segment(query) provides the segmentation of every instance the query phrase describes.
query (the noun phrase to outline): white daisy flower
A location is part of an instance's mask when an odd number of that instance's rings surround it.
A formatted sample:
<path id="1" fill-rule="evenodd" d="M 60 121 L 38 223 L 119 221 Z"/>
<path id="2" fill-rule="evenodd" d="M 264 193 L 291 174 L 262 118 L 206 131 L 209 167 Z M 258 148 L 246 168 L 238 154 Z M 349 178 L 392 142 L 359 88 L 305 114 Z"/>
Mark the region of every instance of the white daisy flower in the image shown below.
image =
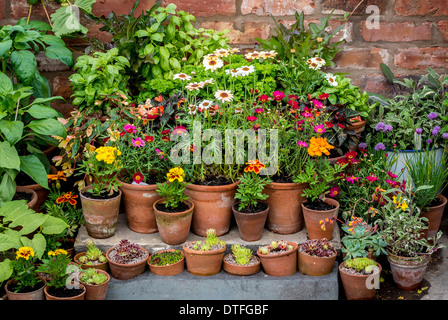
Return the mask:
<path id="1" fill-rule="evenodd" d="M 203 100 L 198 106 L 199 111 L 201 111 L 201 112 L 208 109 L 212 106 L 213 101 L 207 100 Z"/>
<path id="2" fill-rule="evenodd" d="M 212 78 L 205 80 L 202 82 L 201 82 L 204 86 L 207 85 L 212 84 L 214 83 L 214 79 Z"/>
<path id="3" fill-rule="evenodd" d="M 254 52 L 250 52 L 246 54 L 245 53 L 245 58 L 248 59 L 256 59 L 260 58 L 260 53 L 257 51 L 252 51 Z"/>
<path id="4" fill-rule="evenodd" d="M 270 50 L 272 51 L 264 51 L 260 52 L 260 57 L 266 59 L 271 58 L 275 58 L 273 57 L 277 56 L 277 52 L 274 50 Z"/>
<path id="5" fill-rule="evenodd" d="M 221 48 L 222 49 L 217 49 L 213 52 L 214 54 L 219 56 L 220 57 L 227 57 L 230 53 L 231 52 L 227 49 Z"/>
<path id="6" fill-rule="evenodd" d="M 236 77 L 241 75 L 239 71 L 240 70 L 234 69 L 227 69 L 225 70 L 226 74 L 233 76 L 231 77 Z"/>
<path id="7" fill-rule="evenodd" d="M 188 110 L 188 114 L 190 114 L 195 115 L 197 111 L 197 107 L 194 105 L 189 105 L 188 108 L 189 112 Z"/>
<path id="8" fill-rule="evenodd" d="M 205 70 L 209 70 L 214 71 L 217 69 L 221 68 L 224 65 L 222 60 L 220 59 L 204 59 L 203 61 L 203 65 L 205 68 Z"/>
<path id="9" fill-rule="evenodd" d="M 239 68 L 237 68 L 238 72 L 243 76 L 249 75 L 249 74 L 254 72 L 255 70 L 254 66 L 250 65 L 252 66 L 243 66 Z"/>
<path id="10" fill-rule="evenodd" d="M 328 81 L 331 86 L 336 86 L 339 84 L 336 82 L 336 78 L 333 74 L 327 73 L 325 76 L 326 80 Z"/>
<path id="11" fill-rule="evenodd" d="M 233 95 L 230 90 L 217 90 L 214 95 L 216 99 L 222 102 L 228 102 L 232 100 L 233 99 Z"/>
<path id="12" fill-rule="evenodd" d="M 319 57 L 315 57 L 307 60 L 307 64 L 308 63 L 310 68 L 315 70 L 319 70 L 326 64 L 325 60 Z"/>
<path id="13" fill-rule="evenodd" d="M 220 58 L 220 56 L 214 53 L 206 55 L 202 58 L 205 60 L 219 60 Z"/>
<path id="14" fill-rule="evenodd" d="M 191 91 L 194 90 L 198 90 L 202 88 L 203 88 L 203 84 L 201 83 L 193 82 L 195 83 L 190 83 L 185 86 L 185 88 Z"/>
<path id="15" fill-rule="evenodd" d="M 179 79 L 182 80 L 191 80 L 191 76 L 188 75 L 183 73 L 178 73 L 180 74 L 176 74 L 173 76 L 173 80 Z"/>

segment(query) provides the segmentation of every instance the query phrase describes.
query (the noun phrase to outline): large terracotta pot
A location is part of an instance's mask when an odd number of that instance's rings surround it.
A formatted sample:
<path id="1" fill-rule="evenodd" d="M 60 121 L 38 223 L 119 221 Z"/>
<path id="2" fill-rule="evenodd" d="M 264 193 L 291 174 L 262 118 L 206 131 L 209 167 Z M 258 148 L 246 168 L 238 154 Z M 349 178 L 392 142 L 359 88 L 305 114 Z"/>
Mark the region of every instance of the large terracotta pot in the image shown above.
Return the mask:
<path id="1" fill-rule="evenodd" d="M 183 249 L 186 261 L 186 267 L 188 272 L 195 275 L 202 276 L 208 276 L 218 274 L 221 270 L 224 255 L 226 248 L 225 246 L 221 248 L 213 250 L 206 251 L 194 250 L 187 247 L 188 243 L 183 246 Z"/>
<path id="2" fill-rule="evenodd" d="M 307 186 L 307 184 L 287 183 L 279 183 L 273 182 L 266 186 L 263 192 L 269 196 L 266 200 L 270 208 L 266 224 L 268 229 L 274 233 L 283 234 L 290 234 L 298 232 L 303 229 L 304 223 L 301 204 L 305 199 L 302 195 L 303 191 Z"/>
<path id="3" fill-rule="evenodd" d="M 259 212 L 251 213 L 243 213 L 237 210 L 239 204 L 235 203 L 232 207 L 232 210 L 234 214 L 235 220 L 237 224 L 241 239 L 248 242 L 252 241 L 256 241 L 261 239 L 264 228 L 267 218 L 269 211 L 269 206 L 264 210 Z"/>
<path id="4" fill-rule="evenodd" d="M 256 254 L 260 257 L 262 267 L 264 271 L 267 275 L 276 276 L 288 276 L 293 274 L 297 272 L 297 264 L 298 260 L 297 255 L 298 244 L 294 242 L 288 242 L 288 245 L 293 245 L 293 249 L 283 253 L 275 254 L 261 254 L 259 249 Z"/>
<path id="5" fill-rule="evenodd" d="M 394 282 L 398 288 L 411 291 L 417 289 L 420 285 L 423 280 L 431 255 L 422 255 L 422 260 L 410 257 L 403 257 L 397 256 L 388 252 L 387 259 L 389 261 Z"/>
<path id="6" fill-rule="evenodd" d="M 120 188 L 123 194 L 122 197 L 123 206 L 126 216 L 129 228 L 135 232 L 148 234 L 158 232 L 155 216 L 153 210 L 153 204 L 162 197 L 156 191 L 158 187 L 156 184 L 148 185 L 140 185 L 131 184 L 120 181 L 121 185 Z"/>
<path id="7" fill-rule="evenodd" d="M 149 257 L 148 262 L 149 270 L 153 273 L 157 275 L 164 276 L 173 276 L 179 274 L 183 272 L 185 268 L 185 258 L 183 253 L 181 254 L 183 255 L 182 259 L 174 263 L 173 264 L 160 266 L 161 265 L 155 265 L 150 263 L 152 255 Z M 174 249 L 168 249 L 166 250 L 159 251 L 156 253 L 165 252 L 172 252 L 176 250 Z"/>
<path id="8" fill-rule="evenodd" d="M 324 202 L 335 206 L 335 208 L 330 210 L 322 211 L 308 209 L 308 208 L 303 204 L 307 202 L 302 203 L 302 209 L 307 230 L 309 239 L 320 239 L 325 238 L 329 240 L 333 239 L 333 233 L 336 222 L 326 224 L 325 231 L 321 227 L 320 221 L 326 219 L 335 218 L 338 216 L 339 204 L 335 199 L 325 198 Z"/>
<path id="9" fill-rule="evenodd" d="M 117 225 L 122 192 L 119 189 L 119 193 L 116 197 L 108 199 L 95 199 L 87 197 L 84 193 L 90 187 L 86 187 L 81 190 L 80 195 L 82 206 L 83 215 L 84 215 L 86 229 L 89 236 L 93 238 L 102 239 L 112 237 L 115 233 Z"/>
<path id="10" fill-rule="evenodd" d="M 345 262 L 342 262 L 339 267 L 339 271 L 344 290 L 347 300 L 371 300 L 375 298 L 376 293 L 375 280 L 379 285 L 380 278 L 380 274 L 382 269 L 381 265 L 377 262 L 378 271 L 370 275 L 362 275 L 351 273 L 345 272 L 343 269 Z"/>
<path id="11" fill-rule="evenodd" d="M 83 292 L 77 295 L 69 297 L 60 297 L 54 296 L 52 295 L 48 292 L 51 287 L 45 286 L 44 291 L 46 300 L 85 300 L 85 296 L 86 290 L 84 285 L 80 283 L 79 282 L 79 286 L 82 290 L 83 288 Z"/>
<path id="12" fill-rule="evenodd" d="M 110 276 L 106 271 L 98 269 L 98 272 L 105 274 L 107 277 L 107 281 L 101 284 L 95 285 L 97 284 L 91 284 L 81 283 L 85 286 L 86 290 L 86 291 L 84 299 L 87 300 L 105 300 L 109 283 L 110 281 Z"/>
<path id="13" fill-rule="evenodd" d="M 327 257 L 323 257 L 313 256 L 301 251 L 299 245 L 298 254 L 298 271 L 302 274 L 312 276 L 321 276 L 326 275 L 332 272 L 335 262 L 337 254 L 336 255 L 336 251 L 333 256 Z"/>
<path id="14" fill-rule="evenodd" d="M 181 212 L 167 212 L 161 211 L 156 208 L 157 204 L 162 203 L 167 199 L 160 199 L 153 204 L 153 209 L 155 216 L 156 221 L 160 236 L 163 242 L 167 244 L 174 245 L 184 243 L 187 239 L 189 235 L 192 218 L 194 214 L 193 213 L 195 208 L 193 203 L 188 200 L 184 202 L 190 207 L 186 210 Z"/>
<path id="15" fill-rule="evenodd" d="M 428 220 L 428 229 L 425 229 L 424 234 L 425 232 L 425 237 L 430 238 L 436 236 L 436 235 L 439 230 L 444 211 L 445 207 L 447 203 L 447 198 L 440 194 L 436 196 L 442 201 L 442 204 L 434 207 L 428 207 L 423 210 L 422 215 L 422 216 L 427 218 Z"/>
<path id="16" fill-rule="evenodd" d="M 251 265 L 239 265 L 230 263 L 226 261 L 226 257 L 232 254 L 227 254 L 223 259 L 223 268 L 227 273 L 238 276 L 249 276 L 258 273 L 261 269 L 261 262 L 259 257 L 254 257 L 257 259 L 258 263 Z"/>
<path id="17" fill-rule="evenodd" d="M 190 197 L 190 200 L 194 203 L 195 209 L 192 219 L 191 229 L 194 234 L 201 236 L 206 236 L 206 230 L 212 228 L 216 230 L 216 235 L 220 236 L 225 234 L 229 231 L 232 218 L 232 207 L 237 186 L 240 182 L 238 181 L 232 184 L 217 186 L 207 186 L 192 184 L 190 184 L 186 187 L 185 194 Z"/>
<path id="18" fill-rule="evenodd" d="M 106 252 L 106 256 L 108 260 L 111 274 L 114 278 L 121 280 L 126 280 L 134 278 L 140 275 L 145 272 L 147 261 L 149 257 L 149 252 L 141 246 L 140 249 L 146 252 L 146 258 L 141 260 L 137 263 L 129 264 L 125 264 L 117 263 L 111 260 L 109 256 L 110 254 L 115 248 L 111 248 Z"/>
<path id="19" fill-rule="evenodd" d="M 38 211 L 39 209 L 37 206 L 38 196 L 36 192 L 32 189 L 24 186 L 16 186 L 16 192 L 23 192 L 29 194 L 31 194 L 31 199 L 28 203 L 27 201 L 27 206 L 31 209 L 35 211 Z"/>
<path id="20" fill-rule="evenodd" d="M 46 287 L 46 283 L 44 279 L 42 283 L 41 281 L 41 286 L 35 290 L 30 292 L 18 293 L 9 290 L 9 286 L 14 283 L 14 279 L 10 279 L 5 285 L 4 288 L 6 292 L 9 301 L 10 300 L 45 300 L 44 288 Z"/>

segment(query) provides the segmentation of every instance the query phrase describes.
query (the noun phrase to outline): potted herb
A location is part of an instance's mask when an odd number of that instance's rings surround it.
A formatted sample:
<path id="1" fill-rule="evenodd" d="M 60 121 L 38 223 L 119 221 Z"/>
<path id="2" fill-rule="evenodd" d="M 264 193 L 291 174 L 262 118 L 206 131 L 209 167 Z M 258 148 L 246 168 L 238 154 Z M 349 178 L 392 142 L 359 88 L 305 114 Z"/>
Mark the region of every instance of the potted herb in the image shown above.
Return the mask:
<path id="1" fill-rule="evenodd" d="M 373 260 L 365 257 L 358 257 L 360 258 L 348 259 L 339 265 L 339 271 L 347 300 L 370 300 L 374 298 L 376 294 L 376 290 L 378 287 L 380 279 L 380 275 L 382 268 L 380 264 Z"/>
<path id="2" fill-rule="evenodd" d="M 249 248 L 242 246 L 238 244 L 233 244 L 231 247 L 231 253 L 224 256 L 223 261 L 223 269 L 228 273 L 234 275 L 243 276 L 247 276 L 252 275 L 260 271 L 261 267 L 261 263 L 259 258 L 253 254 L 253 253 Z"/>
<path id="3" fill-rule="evenodd" d="M 297 255 L 298 244 L 293 242 L 287 242 L 283 240 L 276 241 L 272 241 L 269 245 L 262 246 L 258 248 L 257 253 L 261 261 L 261 264 L 265 273 L 272 276 L 288 276 L 293 274 L 297 272 L 297 264 L 298 260 Z"/>
<path id="4" fill-rule="evenodd" d="M 129 242 L 127 239 L 122 239 L 117 246 L 110 248 L 106 253 L 106 257 L 109 263 L 110 270 L 113 277 L 122 280 L 134 278 L 144 273 L 147 260 L 149 257 L 149 252 L 144 248 L 134 243 Z"/>
<path id="5" fill-rule="evenodd" d="M 206 235 L 206 239 L 189 242 L 183 245 L 183 250 L 185 255 L 187 270 L 191 274 L 203 276 L 208 276 L 216 274 L 221 271 L 222 263 L 226 247 L 226 243 L 218 238 L 214 229 L 208 229 Z"/>
<path id="6" fill-rule="evenodd" d="M 110 275 L 106 271 L 99 269 L 92 268 L 88 268 L 80 272 L 79 277 L 80 282 L 85 286 L 86 290 L 85 296 L 85 300 L 104 300 L 106 296 L 109 282 L 110 280 Z"/>
<path id="7" fill-rule="evenodd" d="M 184 170 L 180 167 L 176 167 L 169 170 L 167 174 L 167 181 L 164 183 L 157 183 L 158 189 L 156 190 L 162 198 L 153 203 L 153 208 L 160 236 L 163 242 L 174 245 L 182 243 L 186 241 L 189 235 L 192 217 L 194 210 L 194 205 L 184 193 L 187 184 L 184 180 L 185 175 Z"/>
<path id="8" fill-rule="evenodd" d="M 299 272 L 306 275 L 315 276 L 322 276 L 331 273 L 333 269 L 337 254 L 337 253 L 331 242 L 324 238 L 322 239 L 308 240 L 301 244 L 299 244 L 298 251 L 298 268 Z"/>
<path id="9" fill-rule="evenodd" d="M 246 241 L 256 241 L 261 239 L 264 228 L 269 211 L 269 207 L 267 203 L 263 201 L 269 196 L 262 193 L 265 186 L 272 181 L 266 177 L 260 177 L 259 172 L 266 166 L 258 160 L 250 160 L 244 170 L 244 174 L 239 179 L 240 182 L 235 195 L 235 199 L 238 199 L 232 207 L 235 218 L 241 238 Z"/>
<path id="10" fill-rule="evenodd" d="M 185 260 L 184 255 L 181 250 L 171 249 L 167 249 L 156 252 L 151 255 L 148 260 L 148 265 L 151 272 L 158 275 L 163 276 L 169 276 L 176 275 L 183 272 L 185 265 Z"/>
<path id="11" fill-rule="evenodd" d="M 82 269 L 88 269 L 92 268 L 96 269 L 100 269 L 107 272 L 108 270 L 108 262 L 105 254 L 95 244 L 93 240 L 88 239 L 84 242 L 87 247 L 87 251 L 78 253 L 74 257 L 74 261 L 81 266 Z"/>

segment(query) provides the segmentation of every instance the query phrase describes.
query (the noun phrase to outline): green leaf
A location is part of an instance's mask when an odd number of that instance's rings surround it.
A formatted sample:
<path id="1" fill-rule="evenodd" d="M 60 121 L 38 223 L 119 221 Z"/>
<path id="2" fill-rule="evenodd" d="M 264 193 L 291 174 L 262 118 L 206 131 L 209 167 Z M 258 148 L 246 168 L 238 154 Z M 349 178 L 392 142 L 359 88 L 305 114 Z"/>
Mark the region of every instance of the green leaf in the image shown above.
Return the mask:
<path id="1" fill-rule="evenodd" d="M 32 248 L 35 252 L 36 257 L 39 259 L 43 256 L 44 253 L 46 248 L 46 240 L 44 236 L 40 233 L 36 233 L 32 239 L 30 239 L 26 237 L 21 237 L 21 241 L 23 246 L 27 246 Z"/>
<path id="2" fill-rule="evenodd" d="M 85 27 L 81 25 L 77 15 L 76 6 L 65 6 L 67 7 L 62 7 L 55 11 L 51 16 L 51 20 L 53 24 L 53 31 L 55 35 L 59 37 L 70 34 L 80 32 L 84 34 L 87 34 L 89 30 Z"/>
<path id="3" fill-rule="evenodd" d="M 59 218 L 51 216 L 48 216 L 48 218 L 44 223 L 42 226 L 42 233 L 45 234 L 59 234 L 63 232 L 67 227 L 68 229 L 68 225 L 66 222 Z"/>
<path id="4" fill-rule="evenodd" d="M 1 72 L 0 73 L 0 94 L 5 95 L 10 92 L 13 91 L 13 85 L 11 79 L 5 74 Z"/>
<path id="5" fill-rule="evenodd" d="M 20 171 L 20 159 L 17 150 L 13 147 L 11 147 L 9 143 L 6 141 L 2 141 L 4 142 L 0 142 L 0 168 L 13 169 Z"/>
<path id="6" fill-rule="evenodd" d="M 97 1 L 95 0 L 76 0 L 74 4 L 74 5 L 78 7 L 84 11 L 88 13 L 92 14 L 92 10 L 93 4 Z"/>
<path id="7" fill-rule="evenodd" d="M 24 124 L 20 121 L 16 121 L 0 120 L 0 129 L 1 131 L 5 136 L 11 145 L 15 145 L 22 137 Z"/>
<path id="8" fill-rule="evenodd" d="M 66 129 L 62 123 L 57 120 L 53 119 L 41 119 L 37 120 L 33 120 L 26 126 L 35 132 L 36 133 L 42 135 L 53 136 L 51 135 L 58 136 L 64 138 L 66 137 L 67 133 L 66 134 Z"/>
<path id="9" fill-rule="evenodd" d="M 11 260 L 7 259 L 3 260 L 5 261 L 0 262 L 0 283 L 1 283 L 7 280 L 12 276 L 13 270 Z M 0 238 L 0 242 L 2 241 Z"/>
<path id="10" fill-rule="evenodd" d="M 37 68 L 37 64 L 35 56 L 32 52 L 24 50 L 20 50 L 18 51 L 14 51 L 11 55 L 11 63 L 13 67 L 15 73 L 18 79 L 22 82 L 27 85 L 31 84 L 34 79 Z"/>
<path id="11" fill-rule="evenodd" d="M 12 45 L 13 41 L 11 40 L 7 40 L 0 43 L 0 58 L 2 58 L 10 49 Z"/>
<path id="12" fill-rule="evenodd" d="M 48 182 L 47 173 L 44 165 L 39 158 L 34 155 L 29 155 L 25 156 L 20 156 L 20 169 L 29 176 L 37 183 L 43 187 L 48 189 Z"/>
<path id="13" fill-rule="evenodd" d="M 73 57 L 72 53 L 67 47 L 55 46 L 49 46 L 48 48 L 47 46 L 45 53 L 48 58 L 52 59 L 59 60 L 70 68 L 73 66 Z"/>

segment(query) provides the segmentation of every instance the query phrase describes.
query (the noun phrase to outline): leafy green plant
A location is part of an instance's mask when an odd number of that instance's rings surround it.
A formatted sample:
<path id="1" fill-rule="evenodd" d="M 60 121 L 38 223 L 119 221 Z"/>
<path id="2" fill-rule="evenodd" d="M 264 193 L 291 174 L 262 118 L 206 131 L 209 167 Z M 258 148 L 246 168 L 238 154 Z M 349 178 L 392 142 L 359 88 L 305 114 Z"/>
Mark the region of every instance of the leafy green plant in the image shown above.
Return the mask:
<path id="1" fill-rule="evenodd" d="M 36 269 L 37 272 L 46 274 L 50 277 L 47 281 L 47 286 L 57 288 L 62 288 L 66 287 L 68 283 L 72 273 L 79 272 L 79 267 L 71 263 L 71 258 L 69 254 L 65 250 L 61 249 L 56 249 L 58 250 L 48 252 L 48 257 L 43 259 L 40 265 Z"/>
<path id="2" fill-rule="evenodd" d="M 179 261 L 184 257 L 181 251 L 179 250 L 175 250 L 173 251 L 163 251 L 152 254 L 149 260 L 149 263 L 153 265 L 159 266 L 170 265 L 175 263 Z"/>
<path id="3" fill-rule="evenodd" d="M 33 248 L 29 247 L 20 247 L 16 252 L 16 256 L 15 260 L 11 261 L 11 265 L 13 272 L 11 278 L 13 281 L 14 292 L 26 292 L 22 290 L 33 288 L 43 281 L 39 279 L 37 273 L 35 272 L 37 260 Z"/>
<path id="4" fill-rule="evenodd" d="M 79 280 L 84 284 L 97 285 L 104 283 L 108 280 L 108 278 L 105 274 L 98 271 L 98 269 L 92 268 L 88 268 L 81 272 L 79 276 Z"/>
<path id="5" fill-rule="evenodd" d="M 184 194 L 185 189 L 188 184 L 184 182 L 184 178 L 185 174 L 183 169 L 179 167 L 176 167 L 169 170 L 167 174 L 167 182 L 163 183 L 157 183 L 158 187 L 156 191 L 161 197 L 167 199 L 162 203 L 168 208 L 178 208 L 179 204 L 190 198 Z"/>
<path id="6" fill-rule="evenodd" d="M 86 27 L 82 25 L 80 20 L 79 13 L 82 12 L 86 14 L 92 14 L 92 7 L 96 0 L 76 0 L 72 3 L 71 1 L 67 0 L 49 0 L 51 1 L 55 1 L 61 4 L 61 7 L 58 9 L 51 15 L 52 29 L 55 35 L 59 37 L 67 36 L 86 35 L 89 31 Z M 42 0 L 42 5 L 45 7 L 44 1 Z"/>
<path id="7" fill-rule="evenodd" d="M 231 247 L 231 252 L 235 260 L 238 265 L 248 265 L 253 255 L 253 252 L 249 248 L 242 246 L 238 244 L 233 244 Z"/>

